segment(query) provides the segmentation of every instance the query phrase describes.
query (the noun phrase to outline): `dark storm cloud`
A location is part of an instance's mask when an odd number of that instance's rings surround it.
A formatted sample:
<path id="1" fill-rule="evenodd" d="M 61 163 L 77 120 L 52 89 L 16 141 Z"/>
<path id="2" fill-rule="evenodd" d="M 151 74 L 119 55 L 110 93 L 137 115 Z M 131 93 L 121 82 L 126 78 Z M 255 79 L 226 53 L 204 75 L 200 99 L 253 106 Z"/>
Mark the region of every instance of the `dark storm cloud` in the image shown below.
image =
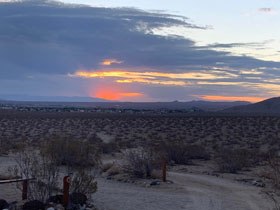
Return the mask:
<path id="1" fill-rule="evenodd" d="M 102 60 L 112 58 L 124 61 L 119 67 L 129 68 L 133 67 L 144 68 L 152 68 L 157 71 L 180 72 L 194 70 L 194 66 L 200 66 L 197 70 L 204 69 L 209 66 L 214 66 L 218 63 L 234 68 L 255 68 L 261 66 L 269 68 L 280 67 L 280 63 L 264 61 L 245 56 L 232 56 L 226 52 L 220 52 L 203 47 L 196 47 L 194 41 L 178 36 L 162 36 L 153 34 L 152 29 L 164 27 L 181 26 L 198 30 L 204 30 L 208 28 L 191 24 L 187 18 L 180 16 L 158 13 L 148 12 L 131 8 L 96 8 L 85 6 L 76 6 L 47 1 L 38 0 L 10 3 L 0 3 L 0 61 L 1 65 L 0 78 L 17 78 L 39 74 L 65 74 L 72 73 L 79 69 L 98 69 Z"/>

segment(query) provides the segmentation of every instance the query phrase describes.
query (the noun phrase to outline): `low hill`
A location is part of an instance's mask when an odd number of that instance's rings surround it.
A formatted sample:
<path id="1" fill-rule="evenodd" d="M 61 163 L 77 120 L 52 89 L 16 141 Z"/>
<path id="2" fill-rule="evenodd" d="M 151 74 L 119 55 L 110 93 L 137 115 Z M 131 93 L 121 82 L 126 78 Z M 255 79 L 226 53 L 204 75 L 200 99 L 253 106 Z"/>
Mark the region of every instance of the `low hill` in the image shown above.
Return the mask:
<path id="1" fill-rule="evenodd" d="M 238 106 L 223 110 L 225 111 L 223 112 L 227 112 L 244 113 L 256 113 L 275 114 L 280 114 L 280 97 L 274 97 L 276 98 L 271 98 L 260 102 L 243 106 Z"/>

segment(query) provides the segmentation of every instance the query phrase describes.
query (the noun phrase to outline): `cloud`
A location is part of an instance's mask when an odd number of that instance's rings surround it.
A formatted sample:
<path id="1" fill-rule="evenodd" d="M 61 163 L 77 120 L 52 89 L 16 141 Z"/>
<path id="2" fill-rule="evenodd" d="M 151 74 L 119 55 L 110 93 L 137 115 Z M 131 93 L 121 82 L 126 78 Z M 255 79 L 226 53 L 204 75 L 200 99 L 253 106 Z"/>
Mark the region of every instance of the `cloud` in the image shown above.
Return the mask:
<path id="1" fill-rule="evenodd" d="M 238 75 L 232 74 L 230 74 L 226 72 L 216 72 L 218 71 L 210 72 L 198 72 L 178 73 L 174 73 L 152 72 L 140 72 L 124 71 L 121 70 L 117 71 L 113 71 L 93 72 L 79 71 L 74 74 L 68 76 L 73 76 L 89 78 L 93 78 L 97 77 L 101 78 L 108 77 L 122 78 L 137 79 L 154 79 L 158 78 L 179 79 L 186 79 L 190 80 L 194 79 L 205 80 L 212 80 L 223 79 L 227 78 L 238 77 Z"/>
<path id="2" fill-rule="evenodd" d="M 263 42 L 256 42 L 240 43 L 216 43 L 208 45 L 207 47 L 212 48 L 228 48 L 241 47 L 245 47 L 258 48 L 266 46 L 264 45 L 272 42 L 275 40 L 267 40 Z"/>
<path id="3" fill-rule="evenodd" d="M 230 48 L 238 46 L 248 46 L 257 47 L 259 43 L 249 43 L 215 44 L 207 46 L 198 46 L 194 40 L 179 36 L 164 36 L 153 33 L 154 30 L 171 27 L 184 27 L 190 30 L 208 30 L 208 27 L 194 24 L 191 20 L 186 17 L 164 13 L 149 12 L 133 8 L 107 8 L 65 4 L 53 1 L 35 0 L 27 0 L 19 2 L 0 2 L 0 90 L 9 92 L 18 91 L 40 91 L 44 90 L 46 94 L 56 94 L 58 89 L 65 93 L 70 92 L 80 94 L 84 90 L 107 84 L 121 85 L 131 91 L 118 91 L 122 93 L 142 93 L 146 95 L 150 94 L 154 97 L 158 95 L 167 98 L 164 94 L 169 94 L 171 98 L 180 92 L 180 97 L 201 93 L 205 94 L 221 90 L 230 92 L 237 91 L 244 91 L 245 84 L 266 84 L 249 89 L 249 85 L 246 86 L 246 93 L 253 93 L 258 90 L 267 90 L 268 84 L 275 89 L 277 84 L 275 79 L 280 78 L 280 62 L 265 61 L 248 56 L 234 56 L 228 52 L 224 52 L 219 48 Z M 163 88 L 166 86 L 171 89 L 165 89 L 163 94 L 157 87 Z M 44 84 L 44 88 L 39 89 L 40 84 Z M 252 77 L 256 75 L 261 78 Z M 242 84 L 242 88 L 237 86 Z"/>
<path id="4" fill-rule="evenodd" d="M 259 8 L 258 11 L 263 13 L 272 14 L 276 14 L 277 12 L 271 8 Z"/>
<path id="5" fill-rule="evenodd" d="M 25 1 L 10 3 L 0 3 L 0 60 L 2 67 L 0 71 L 0 76 L 13 78 L 36 74 L 63 74 L 72 73 L 79 69 L 98 69 L 100 62 L 112 57 L 117 61 L 125 61 L 121 67 L 153 68 L 160 71 L 168 72 L 172 71 L 183 72 L 191 70 L 195 65 L 206 66 L 213 66 L 217 62 L 223 62 L 228 66 L 239 68 L 244 67 L 248 68 L 262 66 L 279 66 L 279 63 L 267 62 L 244 56 L 240 57 L 232 56 L 226 52 L 219 52 L 195 46 L 195 42 L 190 39 L 180 37 L 155 35 L 150 32 L 153 28 L 181 26 L 197 30 L 206 30 L 207 28 L 190 23 L 186 17 L 155 13 L 129 8 L 96 8 L 84 6 L 76 6 L 46 1 Z"/>
<path id="6" fill-rule="evenodd" d="M 103 60 L 100 64 L 102 65 L 109 66 L 113 64 L 119 64 L 123 63 L 123 61 L 119 61 L 115 59 L 105 59 L 107 60 Z"/>

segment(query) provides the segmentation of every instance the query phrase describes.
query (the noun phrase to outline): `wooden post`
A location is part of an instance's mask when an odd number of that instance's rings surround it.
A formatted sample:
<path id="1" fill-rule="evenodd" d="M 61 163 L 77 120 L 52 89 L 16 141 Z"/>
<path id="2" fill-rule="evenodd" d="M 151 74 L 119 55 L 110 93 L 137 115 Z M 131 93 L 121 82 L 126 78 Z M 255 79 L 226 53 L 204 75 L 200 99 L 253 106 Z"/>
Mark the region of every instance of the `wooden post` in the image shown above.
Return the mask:
<path id="1" fill-rule="evenodd" d="M 70 182 L 70 178 L 69 176 L 65 176 L 63 179 L 63 201 L 64 207 L 67 207 L 69 200 L 69 194 Z"/>
<path id="2" fill-rule="evenodd" d="M 167 162 L 166 164 L 166 159 L 163 160 L 162 171 L 162 181 L 165 182 L 166 182 L 166 166 Z"/>
<path id="3" fill-rule="evenodd" d="M 28 180 L 24 180 L 23 183 L 22 198 L 22 200 L 26 200 L 27 199 L 28 187 Z"/>

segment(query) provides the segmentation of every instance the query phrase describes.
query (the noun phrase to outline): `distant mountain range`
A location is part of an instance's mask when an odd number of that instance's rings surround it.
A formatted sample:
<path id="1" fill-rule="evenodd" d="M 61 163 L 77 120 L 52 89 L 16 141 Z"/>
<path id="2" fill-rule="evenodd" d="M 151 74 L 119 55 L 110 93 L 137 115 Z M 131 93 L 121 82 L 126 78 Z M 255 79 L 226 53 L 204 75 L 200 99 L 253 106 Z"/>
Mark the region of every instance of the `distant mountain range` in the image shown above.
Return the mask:
<path id="1" fill-rule="evenodd" d="M 276 98 L 272 98 L 256 103 L 247 105 L 232 107 L 224 110 L 223 112 L 243 113 L 255 113 L 274 114 L 280 114 L 280 97 L 274 97 Z"/>
<path id="2" fill-rule="evenodd" d="M 94 105 L 100 108 L 110 108 L 131 109 L 145 109 L 156 110 L 160 109 L 179 110 L 186 110 L 195 109 L 203 111 L 211 111 L 211 112 L 223 110 L 231 107 L 245 105 L 251 104 L 248 102 L 239 101 L 233 102 L 219 102 L 201 101 L 197 101 L 181 102 L 175 101 L 173 102 L 140 102 L 136 103 L 132 102 L 122 102 L 100 103 L 94 103 Z"/>
<path id="3" fill-rule="evenodd" d="M 0 102 L 3 104 L 9 104 L 26 106 L 42 106 L 46 107 L 50 106 L 54 107 L 69 106 L 73 107 L 94 108 L 108 108 L 121 109 L 152 110 L 158 110 L 162 109 L 173 110 L 190 110 L 194 112 L 211 112 L 243 114 L 280 114 L 280 97 L 273 98 L 265 100 L 264 101 L 252 104 L 252 103 L 243 101 L 227 102 L 194 101 L 184 102 L 175 101 L 171 102 L 122 102 L 112 101 L 100 98 L 84 97 L 74 96 L 76 97 L 56 96 L 49 97 L 47 96 L 38 96 L 16 95 L 0 95 Z"/>
<path id="4" fill-rule="evenodd" d="M 0 102 L 7 104 L 11 104 L 23 106 L 53 106 L 66 106 L 77 107 L 100 108 L 113 108 L 120 109 L 155 110 L 165 109 L 170 110 L 191 110 L 195 112 L 201 111 L 210 112 L 220 111 L 226 109 L 236 106 L 247 105 L 251 103 L 242 101 L 230 102 L 220 102 L 200 101 L 178 102 L 179 101 L 167 102 L 121 102 L 105 100 L 105 99 L 86 97 L 75 97 L 55 96 L 51 97 L 43 96 L 14 95 L 0 95 L 0 98 L 5 100 Z"/>
<path id="5" fill-rule="evenodd" d="M 88 97 L 70 96 L 39 96 L 21 95 L 0 95 L 0 101 L 12 101 L 29 102 L 33 101 L 34 102 L 110 102 L 110 100 L 103 99 L 99 98 Z"/>

